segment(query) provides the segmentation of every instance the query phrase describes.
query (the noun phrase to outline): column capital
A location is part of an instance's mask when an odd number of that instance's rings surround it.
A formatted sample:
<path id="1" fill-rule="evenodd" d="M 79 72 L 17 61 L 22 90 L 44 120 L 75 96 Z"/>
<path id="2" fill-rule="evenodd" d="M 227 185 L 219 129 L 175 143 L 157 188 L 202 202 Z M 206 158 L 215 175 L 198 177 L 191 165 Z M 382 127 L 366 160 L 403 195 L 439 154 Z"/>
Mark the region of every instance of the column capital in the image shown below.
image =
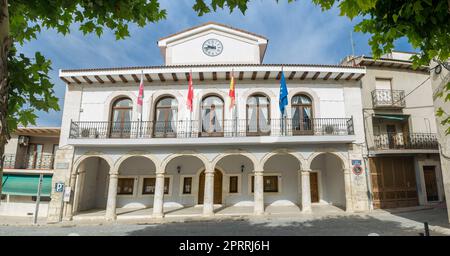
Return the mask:
<path id="1" fill-rule="evenodd" d="M 263 172 L 261 171 L 255 171 L 254 174 L 254 176 L 263 176 Z"/>
<path id="2" fill-rule="evenodd" d="M 164 178 L 165 174 L 163 173 L 156 173 L 156 177 L 159 178 Z"/>
<path id="3" fill-rule="evenodd" d="M 313 171 L 310 169 L 300 169 L 299 172 L 305 173 L 309 173 Z"/>
<path id="4" fill-rule="evenodd" d="M 111 179 L 112 178 L 118 178 L 118 173 L 109 173 Z"/>

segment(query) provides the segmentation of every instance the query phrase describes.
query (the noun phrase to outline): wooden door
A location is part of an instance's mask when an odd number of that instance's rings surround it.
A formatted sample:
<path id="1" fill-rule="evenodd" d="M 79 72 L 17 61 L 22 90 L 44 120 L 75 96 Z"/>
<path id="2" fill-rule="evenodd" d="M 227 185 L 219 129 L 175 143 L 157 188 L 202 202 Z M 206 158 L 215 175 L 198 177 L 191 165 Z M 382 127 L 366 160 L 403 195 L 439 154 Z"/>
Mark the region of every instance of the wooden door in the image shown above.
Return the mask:
<path id="1" fill-rule="evenodd" d="M 206 172 L 202 171 L 199 176 L 199 180 L 198 195 L 198 204 L 203 204 L 204 198 L 205 179 L 205 173 Z"/>
<path id="2" fill-rule="evenodd" d="M 222 202 L 222 182 L 223 176 L 221 172 L 217 170 L 215 170 L 214 177 L 214 187 L 213 191 L 214 195 L 213 198 L 214 204 L 221 204 Z M 205 179 L 205 171 L 202 171 L 199 177 L 198 199 L 198 204 L 202 204 L 204 203 L 204 199 Z"/>
<path id="3" fill-rule="evenodd" d="M 319 196 L 318 179 L 318 173 L 314 172 L 311 172 L 310 175 L 310 185 L 311 201 L 312 203 L 317 202 L 319 202 Z"/>
<path id="4" fill-rule="evenodd" d="M 394 157 L 374 157 L 369 159 L 370 166 L 374 208 L 390 208 L 416 206 L 418 205 L 418 199 L 414 166 L 414 161 L 413 157 L 399 156 Z"/>
<path id="5" fill-rule="evenodd" d="M 425 183 L 427 199 L 427 201 L 437 201 L 439 200 L 438 193 L 436 178 L 435 166 L 423 166 L 423 168 Z"/>
<path id="6" fill-rule="evenodd" d="M 214 180 L 214 204 L 222 204 L 222 174 L 220 171 L 216 170 L 215 169 Z"/>

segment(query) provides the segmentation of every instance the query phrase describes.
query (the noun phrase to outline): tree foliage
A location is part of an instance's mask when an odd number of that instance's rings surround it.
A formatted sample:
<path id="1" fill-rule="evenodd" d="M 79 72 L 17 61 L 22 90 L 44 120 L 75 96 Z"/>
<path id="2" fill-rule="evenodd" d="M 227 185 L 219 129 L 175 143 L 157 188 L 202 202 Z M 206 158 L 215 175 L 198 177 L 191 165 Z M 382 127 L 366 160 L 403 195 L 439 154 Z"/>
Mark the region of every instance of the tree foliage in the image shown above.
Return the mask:
<path id="1" fill-rule="evenodd" d="M 129 36 L 128 23 L 134 23 L 141 27 L 165 18 L 167 13 L 161 9 L 157 0 L 33 0 L 14 0 L 9 3 L 10 36 L 13 44 L 8 55 L 8 67 L 9 87 L 8 110 L 7 118 L 9 131 L 14 130 L 18 124 L 27 125 L 36 123 L 36 110 L 48 111 L 53 110 L 59 110 L 58 102 L 53 90 L 53 86 L 48 75 L 51 68 L 51 61 L 46 59 L 41 53 L 37 52 L 33 58 L 28 57 L 16 50 L 16 44 L 22 45 L 31 40 L 36 39 L 38 34 L 45 29 L 53 29 L 64 35 L 70 33 L 71 25 L 75 23 L 79 24 L 78 28 L 85 34 L 94 33 L 101 36 L 105 29 L 113 30 L 117 40 Z"/>
<path id="2" fill-rule="evenodd" d="M 319 6 L 325 11 L 337 6 L 340 10 L 340 15 L 353 19 L 358 17 L 362 20 L 354 27 L 355 31 L 372 34 L 369 41 L 372 51 L 373 58 L 378 58 L 383 54 L 391 52 L 394 48 L 394 42 L 398 39 L 406 37 L 413 47 L 419 50 L 421 54 L 413 56 L 413 66 L 428 65 L 433 58 L 442 61 L 448 61 L 450 54 L 450 0 L 312 0 L 313 3 Z M 248 8 L 248 4 L 251 0 L 196 0 L 194 8 L 200 16 L 218 8 L 229 8 L 230 12 L 238 8 L 243 14 Z M 442 108 L 437 111 L 437 116 L 442 118 L 441 124 L 448 127 L 445 131 L 450 135 L 450 113 L 446 113 Z M 446 103 L 450 101 L 450 95 L 449 86 L 448 84 L 440 94 Z M 293 2 L 297 0 L 288 0 L 288 2 Z"/>

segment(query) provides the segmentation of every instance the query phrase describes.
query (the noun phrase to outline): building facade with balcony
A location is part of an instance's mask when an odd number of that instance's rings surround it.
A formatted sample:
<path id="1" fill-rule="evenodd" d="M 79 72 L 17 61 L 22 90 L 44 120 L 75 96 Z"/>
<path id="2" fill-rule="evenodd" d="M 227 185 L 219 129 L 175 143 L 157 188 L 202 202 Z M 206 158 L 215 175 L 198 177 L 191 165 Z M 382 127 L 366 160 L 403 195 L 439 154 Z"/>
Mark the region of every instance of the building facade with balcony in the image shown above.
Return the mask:
<path id="1" fill-rule="evenodd" d="M 349 57 L 344 62 L 353 66 L 363 66 L 367 68 L 366 74 L 362 79 L 362 95 L 365 131 L 371 180 L 371 193 L 374 208 L 388 208 L 434 204 L 444 201 L 442 177 L 440 166 L 439 149 L 436 132 L 436 127 L 431 84 L 428 67 L 420 67 L 413 70 L 411 59 L 413 53 L 393 52 L 375 60 L 370 57 L 363 56 L 354 58 Z"/>
<path id="2" fill-rule="evenodd" d="M 11 136 L 11 138 L 5 147 L 4 164 L 2 184 L 3 186 L 0 207 L 0 215 L 25 216 L 34 214 L 40 174 L 43 174 L 43 181 L 41 189 L 41 194 L 39 212 L 40 216 L 47 216 L 47 212 L 50 199 L 51 187 L 54 165 L 54 156 L 58 148 L 60 133 L 60 128 L 52 127 L 19 127 Z"/>
<path id="3" fill-rule="evenodd" d="M 59 149 L 55 159 L 55 180 L 63 181 L 72 192 L 69 200 L 60 205 L 62 193 L 53 192 L 49 215 L 49 221 L 57 221 L 61 215 L 66 219 L 90 217 L 113 219 L 140 212 L 141 217 L 159 217 L 179 213 L 184 213 L 207 216 L 226 213 L 253 214 L 275 213 L 279 208 L 297 212 L 310 212 L 314 205 L 332 206 L 348 211 L 363 211 L 368 209 L 366 173 L 352 173 L 353 162 L 362 162 L 364 135 L 361 95 L 361 82 L 366 68 L 335 65 L 262 64 L 268 41 L 265 37 L 217 23 L 206 23 L 158 40 L 165 65 L 159 66 L 60 70 L 60 77 L 66 84 L 66 91 Z M 283 72 L 288 90 L 288 104 L 282 117 L 279 108 L 279 94 Z M 192 112 L 187 109 L 188 83 L 192 74 L 194 92 Z M 138 112 L 137 98 L 141 76 L 144 83 L 142 114 Z M 230 106 L 229 87 L 234 77 L 236 99 L 234 108 Z"/>

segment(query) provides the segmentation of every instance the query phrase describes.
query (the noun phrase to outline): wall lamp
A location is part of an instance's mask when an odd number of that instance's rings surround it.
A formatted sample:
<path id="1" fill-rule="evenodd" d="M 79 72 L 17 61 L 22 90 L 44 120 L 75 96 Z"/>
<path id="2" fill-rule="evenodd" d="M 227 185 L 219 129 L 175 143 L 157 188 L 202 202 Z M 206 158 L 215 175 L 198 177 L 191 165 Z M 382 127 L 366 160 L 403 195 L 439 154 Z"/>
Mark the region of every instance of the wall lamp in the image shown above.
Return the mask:
<path id="1" fill-rule="evenodd" d="M 245 166 L 243 165 L 241 165 L 241 171 L 243 174 Z"/>
<path id="2" fill-rule="evenodd" d="M 181 170 L 181 166 L 177 166 L 177 170 L 178 174 L 179 174 Z"/>

